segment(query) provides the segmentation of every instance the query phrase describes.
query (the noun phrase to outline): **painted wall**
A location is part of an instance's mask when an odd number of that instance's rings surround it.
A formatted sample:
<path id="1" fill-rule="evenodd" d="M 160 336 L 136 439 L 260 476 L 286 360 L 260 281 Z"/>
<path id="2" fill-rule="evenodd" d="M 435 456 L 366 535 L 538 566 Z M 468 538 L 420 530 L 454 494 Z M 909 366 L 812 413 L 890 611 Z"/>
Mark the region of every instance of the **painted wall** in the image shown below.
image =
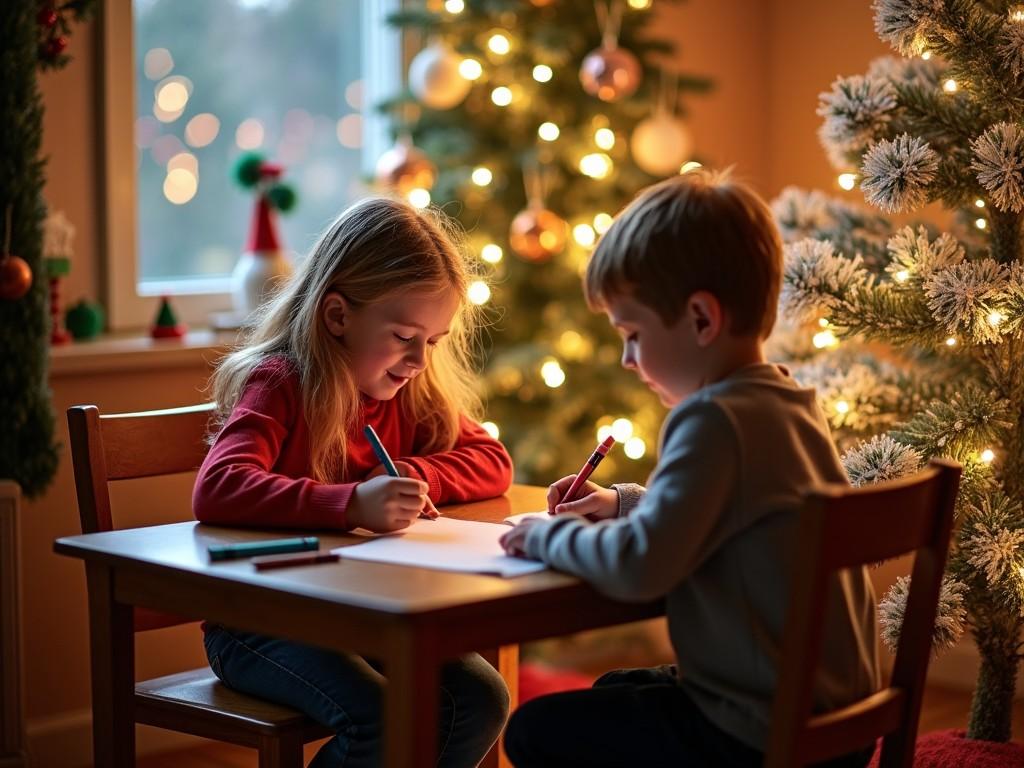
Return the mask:
<path id="1" fill-rule="evenodd" d="M 868 0 L 690 0 L 684 4 L 656 4 L 660 31 L 679 43 L 678 69 L 708 75 L 717 83 L 714 93 L 691 99 L 690 123 L 698 152 L 711 166 L 731 165 L 768 197 L 791 183 L 831 190 L 858 200 L 858 193 L 840 193 L 817 141 L 816 97 L 837 75 L 862 72 L 871 59 L 888 51 L 874 36 Z M 79 530 L 72 475 L 66 448 L 57 478 L 45 497 L 27 504 L 22 532 L 27 708 L 31 744 L 42 766 L 76 765 L 88 759 L 88 641 L 84 578 L 82 563 L 52 555 L 52 539 Z M 78 228 L 72 272 L 65 285 L 66 298 L 98 297 L 103 266 L 97 244 L 99 214 L 98 179 L 96 50 L 89 27 L 76 28 L 71 43 L 72 64 L 65 70 L 41 78 L 46 110 L 43 148 L 50 159 L 46 197 L 52 207 L 63 210 Z M 180 368 L 55 377 L 52 382 L 62 441 L 67 445 L 62 413 L 70 404 L 92 402 L 109 411 L 175 406 L 197 401 L 208 369 L 200 363 Z M 198 629 L 189 627 L 138 640 L 139 674 L 149 676 L 203 661 Z M 128 506 L 144 498 L 153 515 L 149 522 L 174 518 L 187 502 L 191 478 L 174 478 L 154 494 L 152 485 L 125 488 L 116 500 Z M 156 746 L 155 735 L 140 734 L 140 746 Z"/>

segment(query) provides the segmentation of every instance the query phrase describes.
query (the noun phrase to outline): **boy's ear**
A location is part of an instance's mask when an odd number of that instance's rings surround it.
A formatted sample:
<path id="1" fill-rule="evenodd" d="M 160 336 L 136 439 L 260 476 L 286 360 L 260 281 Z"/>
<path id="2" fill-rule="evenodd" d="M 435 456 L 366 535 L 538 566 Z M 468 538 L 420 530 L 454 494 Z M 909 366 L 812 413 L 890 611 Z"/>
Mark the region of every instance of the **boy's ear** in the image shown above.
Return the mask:
<path id="1" fill-rule="evenodd" d="M 720 302 L 715 295 L 707 291 L 697 291 L 687 299 L 687 313 L 694 330 L 696 340 L 699 346 L 706 347 L 718 338 L 723 330 L 726 319 Z"/>
<path id="2" fill-rule="evenodd" d="M 349 309 L 347 303 L 338 291 L 330 291 L 325 296 L 321 307 L 322 317 L 329 333 L 337 337 L 341 337 L 345 331 L 346 317 Z"/>

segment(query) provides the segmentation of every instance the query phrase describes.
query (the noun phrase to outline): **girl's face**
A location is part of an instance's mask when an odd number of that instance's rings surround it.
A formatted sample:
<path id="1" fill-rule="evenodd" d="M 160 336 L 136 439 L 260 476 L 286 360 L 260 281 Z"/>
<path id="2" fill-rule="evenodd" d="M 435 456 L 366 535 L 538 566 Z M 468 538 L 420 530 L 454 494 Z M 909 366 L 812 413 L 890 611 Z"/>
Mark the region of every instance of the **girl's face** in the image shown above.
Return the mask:
<path id="1" fill-rule="evenodd" d="M 351 368 L 358 388 L 366 396 L 379 400 L 390 400 L 412 379 L 424 371 L 429 364 L 433 347 L 447 334 L 461 299 L 454 291 L 437 292 L 413 289 L 391 294 L 355 309 L 339 292 L 331 292 L 324 298 L 323 317 L 328 330 L 348 349 Z"/>

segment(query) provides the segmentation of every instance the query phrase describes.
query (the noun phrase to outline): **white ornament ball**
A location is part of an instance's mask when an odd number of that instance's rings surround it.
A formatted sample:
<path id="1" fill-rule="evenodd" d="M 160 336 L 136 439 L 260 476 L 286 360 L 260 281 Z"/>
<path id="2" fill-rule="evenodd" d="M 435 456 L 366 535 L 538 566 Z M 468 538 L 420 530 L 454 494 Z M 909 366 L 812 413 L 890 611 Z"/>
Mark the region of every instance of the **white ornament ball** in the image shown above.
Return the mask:
<path id="1" fill-rule="evenodd" d="M 449 109 L 461 103 L 471 89 L 472 83 L 459 72 L 460 58 L 455 51 L 443 43 L 435 42 L 422 50 L 412 59 L 409 71 L 409 87 L 420 102 L 429 108 L 439 110 Z"/>
<path id="2" fill-rule="evenodd" d="M 634 160 L 641 169 L 654 176 L 666 176 L 678 173 L 681 165 L 690 157 L 693 146 L 692 136 L 683 122 L 667 112 L 657 112 L 638 124 L 632 133 L 630 147 Z"/>

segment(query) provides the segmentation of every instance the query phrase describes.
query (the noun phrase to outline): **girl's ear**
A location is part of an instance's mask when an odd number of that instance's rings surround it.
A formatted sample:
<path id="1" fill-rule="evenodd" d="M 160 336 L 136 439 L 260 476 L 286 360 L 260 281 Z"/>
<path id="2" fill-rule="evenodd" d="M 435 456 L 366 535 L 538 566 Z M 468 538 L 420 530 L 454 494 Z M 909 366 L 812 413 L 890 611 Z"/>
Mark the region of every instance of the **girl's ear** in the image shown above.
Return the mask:
<path id="1" fill-rule="evenodd" d="M 346 319 L 349 309 L 347 303 L 338 291 L 330 291 L 324 297 L 321 308 L 322 315 L 326 328 L 333 336 L 341 337 L 345 331 Z"/>
<path id="2" fill-rule="evenodd" d="M 715 295 L 707 291 L 696 291 L 687 301 L 687 313 L 692 324 L 698 346 L 705 347 L 717 339 L 723 330 L 726 319 L 720 302 Z"/>

